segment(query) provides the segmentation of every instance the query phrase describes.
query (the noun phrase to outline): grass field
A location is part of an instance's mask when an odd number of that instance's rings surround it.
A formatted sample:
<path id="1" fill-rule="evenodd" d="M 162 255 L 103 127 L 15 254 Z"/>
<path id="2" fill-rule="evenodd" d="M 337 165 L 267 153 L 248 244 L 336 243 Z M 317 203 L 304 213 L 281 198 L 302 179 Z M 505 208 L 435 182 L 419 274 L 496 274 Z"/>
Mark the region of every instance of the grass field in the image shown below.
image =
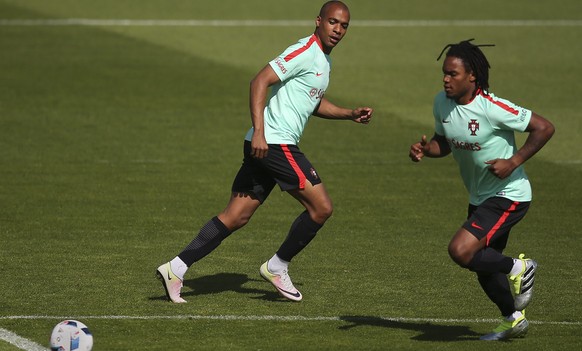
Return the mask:
<path id="1" fill-rule="evenodd" d="M 87 1 L 0 0 L 0 343 L 0 351 L 39 350 L 47 346 L 51 328 L 63 318 L 77 318 L 87 324 L 95 336 L 94 350 L 491 350 L 581 350 L 582 323 L 579 224 L 582 188 L 581 121 L 582 8 L 578 0 L 548 1 L 487 1 L 487 5 L 450 0 L 349 1 L 353 22 L 346 38 L 333 53 L 334 67 L 327 97 L 341 106 L 374 106 L 376 115 L 369 126 L 312 118 L 300 144 L 319 171 L 334 202 L 336 212 L 309 247 L 294 260 L 290 273 L 305 299 L 300 303 L 284 302 L 258 274 L 259 265 L 273 254 L 302 208 L 286 194 L 275 190 L 250 223 L 187 273 L 183 295 L 190 303 L 182 305 L 168 303 L 154 273 L 156 266 L 174 257 L 227 202 L 231 181 L 240 164 L 242 139 L 249 125 L 248 83 L 259 69 L 294 41 L 311 33 L 320 1 Z M 527 315 L 532 324 L 527 338 L 492 345 L 477 339 L 497 325 L 498 311 L 482 292 L 472 274 L 457 267 L 447 256 L 447 241 L 463 221 L 468 199 L 452 157 L 413 164 L 407 157 L 409 145 L 432 131 L 432 98 L 441 88 L 440 62 L 435 61 L 444 45 L 470 38 L 497 46 L 484 49 L 491 64 L 491 91 L 539 113 L 553 122 L 557 131 L 550 143 L 525 165 L 535 194 L 528 216 L 513 231 L 506 253 L 516 257 L 521 251 L 539 261 L 535 296 Z M 93 19 L 97 22 L 72 24 L 66 19 Z M 150 22 L 107 22 L 111 20 L 154 20 Z M 175 25 L 161 25 L 163 20 L 182 20 Z M 242 20 L 279 21 L 267 25 Z"/>

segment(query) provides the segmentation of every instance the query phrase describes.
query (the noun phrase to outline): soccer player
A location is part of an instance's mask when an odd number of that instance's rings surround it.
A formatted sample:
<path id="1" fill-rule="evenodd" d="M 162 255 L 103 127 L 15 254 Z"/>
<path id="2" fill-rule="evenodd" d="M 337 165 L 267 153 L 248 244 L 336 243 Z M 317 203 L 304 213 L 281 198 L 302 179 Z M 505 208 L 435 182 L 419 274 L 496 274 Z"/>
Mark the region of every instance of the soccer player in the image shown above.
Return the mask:
<path id="1" fill-rule="evenodd" d="M 555 129 L 551 123 L 536 113 L 496 96 L 489 91 L 488 73 L 490 66 L 479 45 L 472 45 L 472 39 L 445 46 L 437 61 L 448 48 L 442 67 L 444 90 L 436 95 L 433 108 L 435 123 L 435 133 L 429 141 L 424 135 L 420 141 L 410 146 L 409 156 L 413 162 L 419 162 L 424 157 L 439 158 L 451 153 L 459 166 L 462 178 L 470 196 L 467 219 L 454 235 L 449 244 L 448 250 L 451 257 L 457 264 L 476 273 L 479 283 L 486 294 L 498 307 L 503 317 L 502 323 L 489 334 L 482 336 L 481 340 L 502 340 L 524 335 L 529 327 L 523 311 L 531 300 L 537 263 L 521 254 L 518 259 L 502 255 L 507 243 L 510 230 L 525 216 L 532 198 L 531 188 L 523 166 L 525 162 L 540 150 L 553 135 Z M 522 147 L 517 148 L 514 137 L 515 131 L 530 133 Z"/>
<path id="2" fill-rule="evenodd" d="M 303 205 L 305 209 L 293 222 L 286 238 L 276 253 L 259 268 L 260 275 L 274 286 L 281 296 L 293 301 L 301 301 L 302 295 L 294 286 L 288 274 L 288 267 L 291 260 L 308 245 L 332 214 L 332 202 L 317 171 L 297 146 L 307 121 L 311 115 L 327 119 L 348 120 L 363 124 L 369 124 L 373 111 L 369 106 L 350 109 L 338 107 L 325 98 L 325 93 L 329 83 L 331 64 L 330 53 L 344 37 L 349 26 L 350 14 L 348 7 L 342 1 L 329 1 L 324 4 L 315 20 L 315 30 L 313 34 L 300 40 L 271 61 L 255 76 L 250 85 L 250 110 L 252 125 L 245 138 L 243 163 L 233 182 L 230 200 L 223 211 L 208 221 L 200 230 L 199 234 L 175 258 L 157 268 L 157 276 L 162 281 L 168 298 L 175 303 L 187 302 L 180 296 L 184 275 L 189 267 L 213 251 L 232 233 L 246 224 L 257 209 L 266 199 L 276 184 Z"/>

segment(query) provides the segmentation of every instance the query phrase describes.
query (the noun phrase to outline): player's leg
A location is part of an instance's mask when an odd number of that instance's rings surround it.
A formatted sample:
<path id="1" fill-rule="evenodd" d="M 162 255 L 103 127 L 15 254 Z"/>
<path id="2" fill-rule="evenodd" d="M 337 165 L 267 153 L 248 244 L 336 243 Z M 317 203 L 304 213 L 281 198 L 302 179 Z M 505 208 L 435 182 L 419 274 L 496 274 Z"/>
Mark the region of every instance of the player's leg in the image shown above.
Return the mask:
<path id="1" fill-rule="evenodd" d="M 299 215 L 292 224 L 286 239 L 277 252 L 278 256 L 286 261 L 290 261 L 310 243 L 327 220 L 332 215 L 333 207 L 331 200 L 323 184 L 311 185 L 311 183 L 307 183 L 304 189 L 295 189 L 288 192 L 295 198 L 307 209 Z"/>
<path id="2" fill-rule="evenodd" d="M 507 274 L 511 284 L 511 289 L 514 295 L 514 306 L 516 310 L 523 310 L 529 303 L 533 295 L 533 287 L 537 263 L 533 260 L 524 258 L 522 253 L 518 258 L 511 258 L 513 265 L 502 253 L 505 248 L 511 230 L 525 215 L 529 207 L 529 202 L 518 203 L 505 198 L 495 197 L 488 200 L 471 213 L 463 228 L 468 230 L 478 238 L 485 233 L 486 247 L 477 253 L 469 264 L 469 268 L 475 272 L 494 273 L 498 267 L 500 272 Z M 497 266 L 490 264 L 491 260 L 498 262 Z M 504 283 L 503 290 L 508 286 Z"/>
<path id="3" fill-rule="evenodd" d="M 480 340 L 504 340 L 522 336 L 526 334 L 530 325 L 525 317 L 525 310 L 518 310 L 515 308 L 513 296 L 511 292 L 509 283 L 506 274 L 502 273 L 477 273 L 478 278 L 480 285 L 489 298 L 496 304 L 501 313 L 502 317 L 501 323 L 490 333 L 482 336 Z"/>
<path id="4" fill-rule="evenodd" d="M 332 204 L 323 184 L 312 185 L 311 183 L 307 183 L 303 189 L 290 190 L 289 193 L 299 201 L 306 209 L 293 222 L 286 238 L 274 256 L 261 266 L 260 271 L 262 277 L 273 284 L 281 295 L 293 301 L 301 301 L 302 295 L 294 286 L 288 274 L 288 266 L 292 259 L 308 245 L 313 239 L 326 221 L 332 214 Z"/>
<path id="5" fill-rule="evenodd" d="M 268 196 L 275 185 L 275 181 L 269 175 L 250 155 L 250 143 L 245 142 L 244 151 L 245 159 L 233 182 L 230 200 L 223 211 L 203 225 L 198 234 L 176 257 L 169 262 L 160 266 L 157 271 L 158 278 L 163 282 L 168 298 L 174 302 L 185 302 L 180 296 L 180 292 L 184 275 L 190 266 L 207 255 L 215 249 L 233 232 L 247 224 L 256 210 Z"/>
<path id="6" fill-rule="evenodd" d="M 185 248 L 178 256 L 188 267 L 206 256 L 216 248 L 233 232 L 247 224 L 249 220 L 261 203 L 258 199 L 248 194 L 238 193 L 232 193 L 230 200 L 225 209 L 219 215 L 214 217 L 210 220 L 201 228 L 199 233 Z"/>
<path id="7" fill-rule="evenodd" d="M 498 273 L 477 273 L 478 280 L 483 290 L 492 302 L 497 306 L 500 311 L 502 316 L 508 316 L 515 312 L 513 296 L 509 287 L 507 276 L 506 274 L 497 272 Z"/>
<path id="8" fill-rule="evenodd" d="M 477 271 L 478 280 L 482 288 L 491 301 L 496 304 L 501 313 L 502 316 L 508 316 L 515 312 L 514 303 L 509 284 L 505 271 L 501 272 L 494 272 L 490 273 L 485 271 Z M 495 240 L 491 241 L 486 250 L 493 250 L 502 253 L 506 246 L 509 233 L 506 235 L 496 237 Z"/>
<path id="9" fill-rule="evenodd" d="M 503 322 L 490 333 L 481 337 L 482 340 L 502 340 L 523 335 L 527 332 L 528 324 L 522 311 L 516 311 L 514 304 L 514 298 L 509 287 L 508 274 L 514 266 L 514 260 L 491 247 L 486 245 L 487 238 L 479 239 L 462 227 L 455 235 L 449 245 L 449 252 L 452 258 L 461 266 L 476 272 L 480 285 L 487 296 L 499 309 L 503 318 Z M 507 236 L 504 236 L 506 242 Z"/>
<path id="10" fill-rule="evenodd" d="M 313 166 L 301 151 L 295 145 L 270 145 L 268 160 L 268 165 L 275 175 L 275 179 L 282 189 L 286 191 L 301 203 L 306 208 L 293 222 L 286 238 L 275 254 L 260 267 L 261 276 L 273 284 L 281 295 L 291 300 L 298 301 L 302 299 L 301 293 L 294 287 L 288 274 L 288 268 L 290 261 L 310 243 L 327 219 L 331 216 L 333 209 L 332 203 L 326 190 Z"/>
<path id="11" fill-rule="evenodd" d="M 478 206 L 469 205 L 467 220 L 452 238 L 449 244 L 449 254 L 454 261 L 461 266 L 476 272 L 489 273 L 499 272 L 509 274 L 515 265 L 521 266 L 522 262 L 501 254 L 506 245 L 511 228 L 525 216 L 530 203 L 519 203 L 500 197 L 493 197 Z"/>
<path id="12" fill-rule="evenodd" d="M 503 198 L 493 198 L 488 200 L 480 206 L 470 206 L 467 220 L 450 242 L 449 251 L 454 260 L 461 265 L 477 273 L 479 283 L 490 300 L 496 304 L 503 317 L 503 321 L 493 332 L 482 337 L 483 340 L 498 340 L 510 338 L 525 334 L 528 324 L 522 308 L 518 308 L 511 291 L 508 279 L 515 276 L 524 271 L 526 261 L 506 256 L 502 253 L 506 246 L 511 228 L 521 220 L 527 211 L 529 204 L 525 203 L 520 204 Z"/>
<path id="13" fill-rule="evenodd" d="M 513 259 L 502 254 L 496 250 L 487 246 L 487 237 L 478 238 L 466 229 L 462 227 L 456 233 L 451 240 L 448 248 L 450 257 L 460 266 L 476 272 L 491 273 L 501 272 L 508 274 L 513 265 Z"/>
<path id="14" fill-rule="evenodd" d="M 449 253 L 453 260 L 459 265 L 477 273 L 479 282 L 485 293 L 499 308 L 503 316 L 507 316 L 511 314 L 515 311 L 513 297 L 509 288 L 507 277 L 514 265 L 514 260 L 510 257 L 504 256 L 501 252 L 489 246 L 486 246 L 486 237 L 479 239 L 465 229 L 461 227 L 449 244 Z"/>
<path id="15" fill-rule="evenodd" d="M 277 173 L 275 178 L 282 190 L 286 191 L 303 205 L 305 211 L 298 216 L 292 224 L 287 236 L 277 253 L 280 259 L 288 262 L 309 244 L 319 230 L 332 214 L 333 210 L 332 202 L 318 174 L 306 156 L 295 145 L 281 145 L 270 149 L 270 166 L 276 166 Z"/>
<path id="16" fill-rule="evenodd" d="M 202 226 L 197 236 L 172 260 L 158 267 L 157 272 L 158 279 L 162 280 L 167 296 L 171 302 L 182 303 L 186 302 L 181 296 L 181 289 L 183 285 L 184 275 L 190 266 L 207 255 L 219 246 L 231 233 L 245 225 L 256 210 L 260 205 L 260 201 L 248 195 L 237 193 L 233 193 L 227 206 L 219 215 L 214 217 Z"/>

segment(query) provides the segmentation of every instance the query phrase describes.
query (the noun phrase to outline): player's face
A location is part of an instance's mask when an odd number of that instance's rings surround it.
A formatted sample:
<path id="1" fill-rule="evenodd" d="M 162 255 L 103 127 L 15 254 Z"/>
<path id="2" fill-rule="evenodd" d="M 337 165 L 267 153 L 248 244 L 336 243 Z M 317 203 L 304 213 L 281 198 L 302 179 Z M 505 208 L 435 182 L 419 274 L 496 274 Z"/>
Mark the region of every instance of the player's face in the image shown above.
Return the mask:
<path id="1" fill-rule="evenodd" d="M 444 88 L 447 98 L 453 99 L 459 104 L 466 104 L 472 99 L 476 86 L 475 82 L 476 80 L 472 72 L 467 72 L 462 59 L 452 56 L 447 56 L 442 66 Z"/>
<path id="2" fill-rule="evenodd" d="M 321 42 L 325 53 L 329 54 L 334 47 L 341 41 L 349 26 L 350 16 L 349 10 L 343 6 L 338 4 L 330 4 L 324 12 L 323 16 L 318 16 L 316 20 L 316 29 L 315 33 Z"/>

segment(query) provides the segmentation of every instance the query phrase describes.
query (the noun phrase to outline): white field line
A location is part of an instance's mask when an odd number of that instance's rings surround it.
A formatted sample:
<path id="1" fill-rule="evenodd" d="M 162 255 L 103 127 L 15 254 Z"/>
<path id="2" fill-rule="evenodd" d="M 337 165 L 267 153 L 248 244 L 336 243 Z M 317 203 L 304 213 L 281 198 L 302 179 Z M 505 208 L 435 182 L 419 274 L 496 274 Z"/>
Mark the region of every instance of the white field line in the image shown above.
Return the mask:
<path id="1" fill-rule="evenodd" d="M 497 323 L 500 319 L 458 319 L 436 318 L 419 318 L 397 317 L 349 316 L 344 317 L 334 316 L 315 316 L 311 317 L 301 316 L 249 315 L 173 315 L 164 316 L 162 315 L 142 316 L 114 315 L 60 316 L 36 315 L 18 315 L 16 316 L 0 316 L 0 320 L 6 320 L 27 319 L 32 320 L 39 319 L 53 319 L 58 321 L 66 319 L 91 320 L 91 319 L 128 320 L 213 320 L 236 321 L 286 321 L 291 322 L 300 321 L 315 321 L 348 322 L 352 321 L 365 322 L 376 322 L 380 320 L 391 322 L 426 323 L 449 323 L 453 324 L 464 323 Z M 531 324 L 547 325 L 578 326 L 582 326 L 582 321 L 550 321 L 528 320 Z"/>
<path id="2" fill-rule="evenodd" d="M 279 316 L 267 315 L 263 316 L 253 315 L 246 316 L 234 315 L 185 315 L 163 316 L 127 316 L 121 315 L 83 316 L 64 316 L 22 315 L 20 316 L 0 316 L 0 320 L 10 320 L 23 319 L 32 320 L 41 319 L 45 320 L 48 319 L 58 321 L 66 319 L 88 320 L 95 319 L 122 320 L 206 320 L 239 321 L 274 321 L 297 322 L 307 321 L 340 322 L 378 322 L 378 320 L 390 322 L 419 323 L 444 323 L 448 324 L 471 323 L 497 323 L 499 319 L 463 319 L 429 318 L 385 317 L 359 317 L 355 316 L 347 317 L 333 317 L 317 316 L 313 317 L 295 316 Z M 6 329 L 0 328 L 0 340 L 3 340 L 23 350 L 32 351 L 46 351 L 46 348 L 28 339 L 22 337 Z M 528 321 L 533 324 L 546 325 L 577 326 L 581 326 L 582 322 L 578 321 L 569 322 L 561 321 L 535 321 Z"/>
<path id="3" fill-rule="evenodd" d="M 191 19 L 175 20 L 153 19 L 97 19 L 75 18 L 64 18 L 62 19 L 0 19 L 0 26 L 161 26 L 196 27 L 200 26 L 213 27 L 266 27 L 313 26 L 315 21 L 307 20 L 199 20 Z M 555 20 L 352 20 L 351 25 L 361 27 L 430 27 L 461 26 L 510 27 L 577 27 L 582 26 L 582 20 L 563 20 L 557 19 Z"/>
<path id="4" fill-rule="evenodd" d="M 23 350 L 32 351 L 46 351 L 49 349 L 46 347 L 44 347 L 28 339 L 22 337 L 6 329 L 0 328 L 0 340 L 3 340 Z"/>
<path id="5" fill-rule="evenodd" d="M 557 160 L 552 162 L 559 164 L 563 164 L 570 165 L 570 164 L 577 165 L 582 164 L 582 160 Z"/>

